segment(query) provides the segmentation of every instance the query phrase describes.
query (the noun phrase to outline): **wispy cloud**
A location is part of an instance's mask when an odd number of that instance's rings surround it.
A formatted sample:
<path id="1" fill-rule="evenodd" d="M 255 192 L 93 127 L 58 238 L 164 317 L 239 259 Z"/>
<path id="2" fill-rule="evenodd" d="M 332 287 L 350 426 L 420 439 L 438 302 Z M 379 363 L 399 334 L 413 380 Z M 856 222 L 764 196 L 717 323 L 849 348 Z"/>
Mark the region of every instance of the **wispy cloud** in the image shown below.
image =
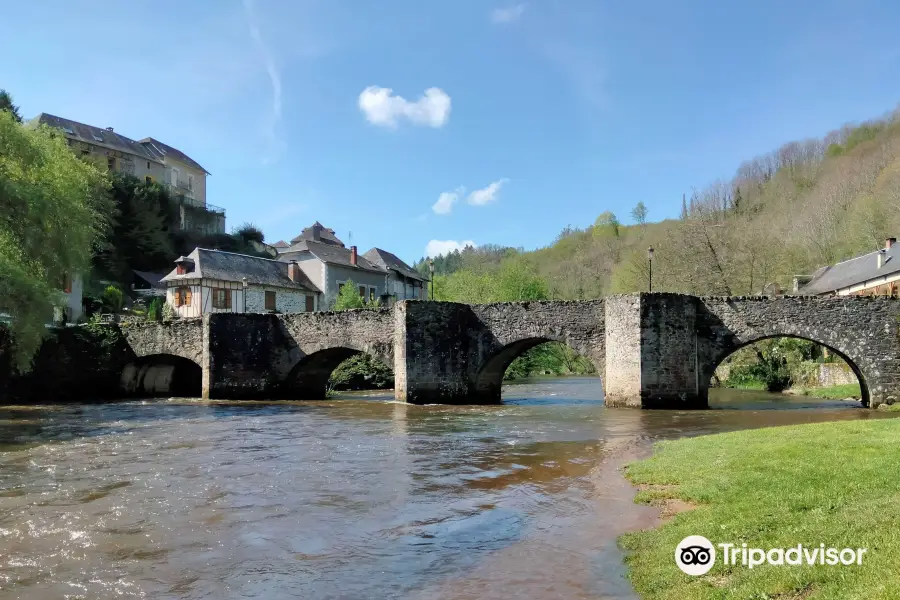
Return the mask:
<path id="1" fill-rule="evenodd" d="M 443 127 L 449 119 L 451 108 L 451 99 L 449 95 L 439 88 L 433 87 L 426 90 L 423 96 L 415 101 L 410 101 L 398 95 L 394 95 L 392 89 L 375 86 L 369 86 L 359 95 L 358 106 L 370 123 L 383 127 L 396 128 L 400 120 L 405 119 L 415 125 L 421 125 L 436 128 Z"/>
<path id="2" fill-rule="evenodd" d="M 251 36 L 256 46 L 271 83 L 272 91 L 272 101 L 271 112 L 265 119 L 265 132 L 271 144 L 271 150 L 269 155 L 265 157 L 264 162 L 269 163 L 274 162 L 283 149 L 283 144 L 278 135 L 278 129 L 282 116 L 282 85 L 280 72 L 261 32 L 254 8 L 254 0 L 243 0 L 244 7 Z"/>
<path id="3" fill-rule="evenodd" d="M 501 179 L 493 182 L 484 188 L 475 190 L 468 196 L 467 201 L 470 205 L 479 206 L 485 205 L 493 202 L 498 199 L 499 190 L 510 180 L 506 178 Z"/>
<path id="4" fill-rule="evenodd" d="M 441 193 L 438 199 L 432 207 L 433 213 L 440 215 L 446 215 L 451 213 L 453 205 L 458 201 L 465 192 L 465 187 L 460 187 L 451 192 L 445 192 Z"/>
<path id="5" fill-rule="evenodd" d="M 452 240 L 438 240 L 434 239 L 429 241 L 425 249 L 425 257 L 434 257 L 447 254 L 457 250 L 461 250 L 468 246 L 476 246 L 475 242 L 471 240 L 460 241 Z"/>
<path id="6" fill-rule="evenodd" d="M 496 8 L 490 12 L 490 17 L 491 21 L 496 24 L 503 24 L 513 22 L 519 19 L 523 15 L 526 5 L 523 3 L 503 8 Z"/>

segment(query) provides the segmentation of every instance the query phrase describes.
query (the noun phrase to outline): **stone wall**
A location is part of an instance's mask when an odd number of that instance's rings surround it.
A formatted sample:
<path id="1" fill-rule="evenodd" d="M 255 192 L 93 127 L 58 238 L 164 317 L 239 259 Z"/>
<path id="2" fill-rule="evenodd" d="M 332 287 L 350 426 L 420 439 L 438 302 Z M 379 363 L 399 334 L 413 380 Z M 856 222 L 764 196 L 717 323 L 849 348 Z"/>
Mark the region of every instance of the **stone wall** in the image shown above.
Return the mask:
<path id="1" fill-rule="evenodd" d="M 605 392 L 605 401 L 608 406 L 641 407 L 640 387 L 641 383 L 641 300 L 639 296 L 625 295 L 608 297 L 604 306 L 606 361 L 603 383 Z"/>
<path id="2" fill-rule="evenodd" d="M 275 292 L 276 310 L 280 313 L 303 313 L 306 309 L 306 293 L 302 291 L 288 288 L 256 285 L 250 285 L 247 291 L 246 306 L 246 312 L 251 313 L 264 313 L 268 312 L 265 307 L 265 291 Z"/>
<path id="3" fill-rule="evenodd" d="M 822 387 L 856 384 L 858 380 L 856 376 L 850 368 L 840 363 L 823 363 L 818 365 L 817 375 L 817 384 Z"/>

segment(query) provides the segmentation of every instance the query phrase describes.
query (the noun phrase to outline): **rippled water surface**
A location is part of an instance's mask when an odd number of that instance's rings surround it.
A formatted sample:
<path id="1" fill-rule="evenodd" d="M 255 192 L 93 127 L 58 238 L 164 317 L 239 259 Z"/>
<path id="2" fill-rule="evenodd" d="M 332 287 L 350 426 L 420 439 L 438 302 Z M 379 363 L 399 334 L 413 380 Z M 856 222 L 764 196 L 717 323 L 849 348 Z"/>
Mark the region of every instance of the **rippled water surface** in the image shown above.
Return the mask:
<path id="1" fill-rule="evenodd" d="M 632 504 L 632 491 L 616 469 L 626 460 L 645 453 L 654 440 L 758 426 L 885 416 L 848 402 L 825 402 L 744 392 L 719 392 L 712 402 L 718 409 L 693 412 L 604 409 L 598 379 L 572 378 L 506 386 L 504 406 L 479 407 L 407 406 L 378 395 L 309 403 L 205 404 L 173 400 L 73 406 L 0 407 L 0 598 L 412 598 L 633 598 L 615 539 L 625 530 L 650 524 L 653 510 Z"/>

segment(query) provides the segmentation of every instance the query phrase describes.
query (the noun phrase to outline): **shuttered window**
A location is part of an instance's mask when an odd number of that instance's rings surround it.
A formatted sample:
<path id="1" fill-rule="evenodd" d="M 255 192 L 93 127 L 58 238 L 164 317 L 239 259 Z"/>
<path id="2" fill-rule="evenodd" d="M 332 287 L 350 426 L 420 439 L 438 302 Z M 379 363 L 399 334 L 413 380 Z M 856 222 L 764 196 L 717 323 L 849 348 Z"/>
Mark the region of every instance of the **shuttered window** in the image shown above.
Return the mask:
<path id="1" fill-rule="evenodd" d="M 265 309 L 268 311 L 272 311 L 276 310 L 276 292 L 272 291 L 265 291 Z"/>
<path id="2" fill-rule="evenodd" d="M 179 287 L 181 288 L 176 288 L 174 298 L 175 302 L 175 306 L 190 306 L 192 302 L 192 292 L 190 287 Z"/>
<path id="3" fill-rule="evenodd" d="M 231 294 L 230 290 L 224 289 L 212 289 L 212 304 L 213 308 L 226 309 L 230 309 L 232 305 L 231 300 Z"/>

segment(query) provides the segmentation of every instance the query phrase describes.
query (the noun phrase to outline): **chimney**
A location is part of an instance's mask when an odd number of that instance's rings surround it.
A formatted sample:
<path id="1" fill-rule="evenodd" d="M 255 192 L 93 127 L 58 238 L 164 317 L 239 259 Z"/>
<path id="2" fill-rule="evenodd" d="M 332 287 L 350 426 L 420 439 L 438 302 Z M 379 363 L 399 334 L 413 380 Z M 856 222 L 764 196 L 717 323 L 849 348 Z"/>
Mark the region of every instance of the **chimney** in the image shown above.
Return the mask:
<path id="1" fill-rule="evenodd" d="M 315 222 L 311 228 L 312 237 L 313 241 L 317 241 L 317 242 L 321 240 L 321 233 L 323 226 L 319 222 Z"/>
<path id="2" fill-rule="evenodd" d="M 112 127 L 107 127 L 106 130 L 110 132 L 113 132 L 114 130 L 114 128 Z"/>
<path id="3" fill-rule="evenodd" d="M 898 239 L 894 237 L 890 237 L 885 239 L 885 244 L 884 249 L 886 250 L 890 250 L 897 240 Z"/>
<path id="4" fill-rule="evenodd" d="M 291 281 L 295 283 L 300 283 L 300 268 L 298 263 L 294 260 L 290 260 L 288 264 L 288 276 Z"/>
<path id="5" fill-rule="evenodd" d="M 356 266 L 358 261 L 357 247 L 352 245 L 350 249 L 351 253 L 350 259 L 351 265 Z"/>
<path id="6" fill-rule="evenodd" d="M 877 269 L 881 269 L 884 263 L 884 260 L 885 250 L 880 250 L 877 254 Z"/>

